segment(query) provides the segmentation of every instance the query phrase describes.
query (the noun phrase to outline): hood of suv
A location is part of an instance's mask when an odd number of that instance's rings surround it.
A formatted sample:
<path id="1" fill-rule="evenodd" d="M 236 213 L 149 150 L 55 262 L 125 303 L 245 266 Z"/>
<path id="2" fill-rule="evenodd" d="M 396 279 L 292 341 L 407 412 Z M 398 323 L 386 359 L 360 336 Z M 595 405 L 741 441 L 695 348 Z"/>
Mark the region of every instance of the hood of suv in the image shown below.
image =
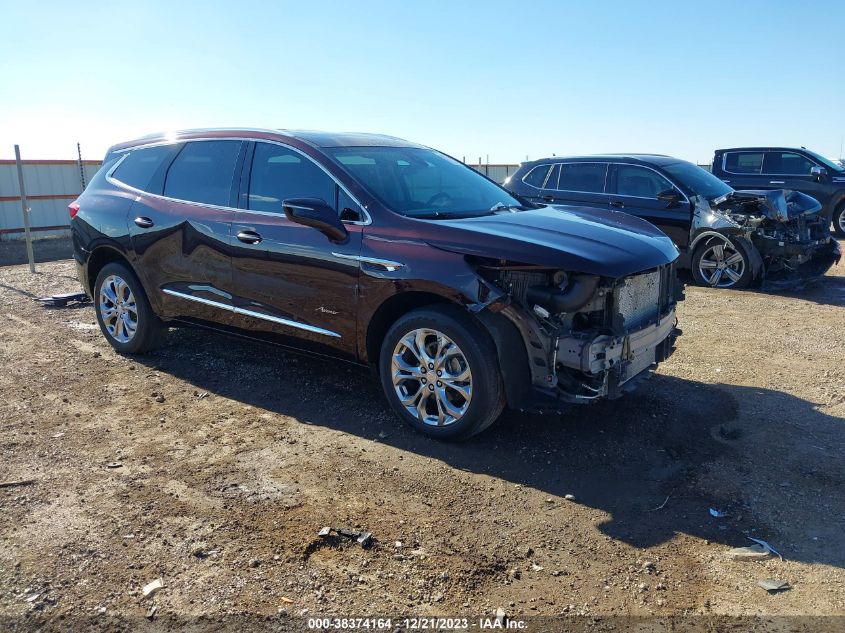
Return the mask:
<path id="1" fill-rule="evenodd" d="M 622 212 L 564 206 L 552 206 L 539 209 L 462 219 L 433 221 L 426 241 L 437 248 L 468 255 L 500 258 L 522 263 L 556 267 L 564 270 L 617 278 L 669 263 L 677 259 L 678 251 L 670 239 L 652 224 Z"/>

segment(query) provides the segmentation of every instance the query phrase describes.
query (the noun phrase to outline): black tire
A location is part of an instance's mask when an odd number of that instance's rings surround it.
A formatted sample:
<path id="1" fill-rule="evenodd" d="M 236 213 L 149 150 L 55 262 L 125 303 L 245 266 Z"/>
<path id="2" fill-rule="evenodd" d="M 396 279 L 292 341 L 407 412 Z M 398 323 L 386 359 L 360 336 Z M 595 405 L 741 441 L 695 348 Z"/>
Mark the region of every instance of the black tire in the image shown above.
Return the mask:
<path id="1" fill-rule="evenodd" d="M 755 275 L 748 249 L 754 247 L 741 239 L 731 240 L 727 237 L 714 237 L 703 239 L 701 243 L 697 245 L 692 258 L 691 266 L 693 278 L 699 286 L 740 289 L 749 287 L 755 279 Z M 702 272 L 702 261 L 705 255 L 710 255 L 714 246 L 723 245 L 725 249 L 729 249 L 733 252 L 742 257 L 742 270 L 738 279 L 733 280 L 723 271 L 715 284 L 711 283 L 710 278 L 706 278 Z M 714 261 L 708 257 L 705 262 Z M 731 269 L 736 274 L 740 274 L 735 270 Z"/>
<path id="2" fill-rule="evenodd" d="M 93 298 L 98 324 L 106 339 L 120 354 L 143 354 L 158 347 L 166 329 L 153 311 L 143 287 L 135 274 L 126 264 L 113 262 L 104 266 L 98 275 L 93 288 Z M 101 297 L 101 291 L 106 280 L 116 278 L 123 280 L 134 298 L 135 315 L 137 325 L 133 334 L 126 340 L 120 340 L 117 334 L 110 330 L 104 319 Z M 124 328 L 125 324 L 110 326 L 113 331 L 117 327 Z M 125 308 L 126 312 L 131 316 L 132 310 Z M 112 323 L 117 324 L 119 317 L 113 319 Z M 106 301 L 105 306 L 111 306 L 110 302 Z"/>
<path id="3" fill-rule="evenodd" d="M 832 219 L 833 229 L 835 234 L 840 237 L 845 238 L 845 202 L 843 202 L 834 211 Z"/>
<path id="4" fill-rule="evenodd" d="M 379 360 L 379 371 L 381 383 L 388 401 L 399 417 L 416 430 L 430 437 L 446 440 L 465 439 L 484 430 L 498 418 L 505 406 L 505 395 L 494 342 L 484 327 L 458 306 L 438 305 L 413 311 L 399 318 L 388 331 L 382 344 Z M 431 389 L 433 397 L 426 396 L 423 400 L 424 407 L 422 415 L 412 415 L 401 401 L 393 382 L 393 355 L 401 340 L 416 330 L 432 330 L 443 335 L 456 344 L 461 354 L 444 361 L 455 365 L 439 365 L 446 371 L 464 367 L 463 360 L 471 373 L 471 393 L 468 401 L 457 391 L 437 379 L 438 366 L 431 370 L 433 383 L 422 384 L 428 374 L 420 375 L 419 379 L 408 377 L 397 388 L 413 394 L 424 394 L 426 388 Z M 441 393 L 456 410 L 466 405 L 462 415 L 440 426 L 425 422 L 419 418 L 430 408 L 435 416 L 447 409 L 439 404 Z M 425 339 L 434 345 L 437 340 L 435 333 Z M 407 348 L 406 358 L 414 358 L 415 352 Z"/>

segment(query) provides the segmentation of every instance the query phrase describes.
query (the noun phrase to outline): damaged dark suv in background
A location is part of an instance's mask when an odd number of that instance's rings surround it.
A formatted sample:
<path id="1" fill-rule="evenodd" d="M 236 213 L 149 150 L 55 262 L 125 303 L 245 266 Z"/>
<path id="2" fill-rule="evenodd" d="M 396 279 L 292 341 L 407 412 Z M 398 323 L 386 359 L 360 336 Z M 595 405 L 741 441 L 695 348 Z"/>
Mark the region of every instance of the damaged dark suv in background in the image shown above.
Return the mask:
<path id="1" fill-rule="evenodd" d="M 575 209 L 559 210 L 523 203 L 474 170 L 434 150 L 388 136 L 232 129 L 196 131 L 151 137 L 113 147 L 85 192 L 70 206 L 74 253 L 81 281 L 94 300 L 101 330 L 114 348 L 126 354 L 152 350 L 166 325 L 184 323 L 204 326 L 376 368 L 387 399 L 398 415 L 419 431 L 438 438 L 468 437 L 490 425 L 505 407 L 560 410 L 565 405 L 621 396 L 672 353 L 676 332 L 675 303 L 681 297 L 673 269 L 678 249 L 653 225 L 631 216 Z"/>
<path id="2" fill-rule="evenodd" d="M 773 288 L 798 285 L 823 275 L 841 256 L 839 245 L 830 235 L 829 223 L 816 199 L 798 192 L 785 190 L 757 191 L 737 191 L 705 170 L 691 163 L 663 155 L 630 154 L 541 159 L 523 165 L 505 182 L 505 187 L 524 199 L 540 203 L 565 204 L 591 208 L 603 214 L 615 209 L 646 219 L 670 236 L 681 251 L 679 266 L 691 268 L 695 280 L 700 284 L 723 288 L 743 288 L 761 280 Z"/>

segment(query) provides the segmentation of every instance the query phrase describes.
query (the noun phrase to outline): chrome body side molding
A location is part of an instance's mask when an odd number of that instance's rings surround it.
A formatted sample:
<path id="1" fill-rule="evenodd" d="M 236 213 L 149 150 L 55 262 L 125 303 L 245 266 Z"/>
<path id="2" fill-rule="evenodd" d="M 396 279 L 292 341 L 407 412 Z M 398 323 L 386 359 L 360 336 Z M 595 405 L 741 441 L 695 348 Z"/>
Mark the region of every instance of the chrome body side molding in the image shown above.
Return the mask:
<path id="1" fill-rule="evenodd" d="M 340 334 L 326 329 L 311 325 L 242 308 L 221 303 L 208 299 L 187 294 L 170 289 L 164 288 L 162 292 L 169 295 L 215 307 L 238 314 L 264 320 L 314 333 L 332 337 L 341 338 Z"/>

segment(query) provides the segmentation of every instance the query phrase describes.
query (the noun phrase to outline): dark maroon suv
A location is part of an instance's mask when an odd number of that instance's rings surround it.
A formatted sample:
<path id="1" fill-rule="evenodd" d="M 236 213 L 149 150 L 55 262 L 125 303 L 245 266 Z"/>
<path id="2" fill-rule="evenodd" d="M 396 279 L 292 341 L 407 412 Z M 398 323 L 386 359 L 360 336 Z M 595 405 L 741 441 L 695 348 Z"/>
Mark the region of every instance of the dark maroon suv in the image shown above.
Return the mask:
<path id="1" fill-rule="evenodd" d="M 340 360 L 375 366 L 389 403 L 401 418 L 426 434 L 441 438 L 467 437 L 489 426 L 505 407 L 561 410 L 565 405 L 619 397 L 671 353 L 676 333 L 676 247 L 651 224 L 622 213 L 552 209 L 522 201 L 470 168 L 434 150 L 395 138 L 375 135 L 228 129 L 151 136 L 111 147 L 98 174 L 70 208 L 74 251 L 81 281 L 94 300 L 101 331 L 118 352 L 133 354 L 152 350 L 168 325 L 189 324 L 230 331 Z"/>

